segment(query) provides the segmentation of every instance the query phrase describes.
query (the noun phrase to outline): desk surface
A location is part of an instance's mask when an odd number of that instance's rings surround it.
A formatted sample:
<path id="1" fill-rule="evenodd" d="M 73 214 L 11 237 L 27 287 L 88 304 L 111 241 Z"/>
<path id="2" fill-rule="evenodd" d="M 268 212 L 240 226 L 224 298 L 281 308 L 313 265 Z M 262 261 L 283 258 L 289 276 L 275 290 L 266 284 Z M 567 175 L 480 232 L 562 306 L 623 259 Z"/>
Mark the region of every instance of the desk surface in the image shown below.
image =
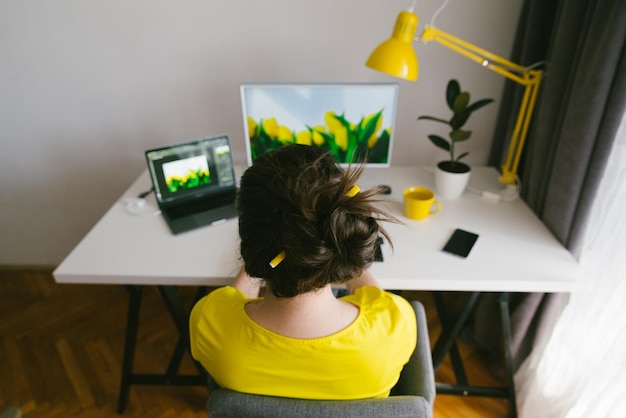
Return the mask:
<path id="1" fill-rule="evenodd" d="M 404 218 L 402 207 L 402 191 L 409 186 L 434 187 L 432 169 L 411 167 L 367 169 L 359 183 L 362 189 L 380 184 L 390 184 L 393 192 L 384 198 L 388 210 L 403 223 L 399 224 L 384 224 L 393 241 L 393 251 L 387 241 L 382 245 L 384 261 L 375 263 L 370 269 L 384 288 L 410 290 L 545 292 L 571 292 L 582 275 L 582 269 L 571 254 L 561 245 L 521 199 L 511 202 L 491 202 L 468 190 L 457 200 L 442 200 L 442 211 L 420 222 Z M 161 216 L 152 214 L 134 215 L 128 213 L 121 202 L 150 188 L 150 181 L 146 171 L 141 175 L 83 239 L 54 272 L 55 281 L 62 283 L 187 285 L 219 286 L 228 284 L 239 268 L 237 219 L 218 225 L 206 227 L 174 236 L 170 232 Z M 456 227 L 480 234 L 479 238 L 468 258 L 464 259 L 443 253 L 441 249 Z M 482 167 L 473 169 L 469 188 L 496 191 L 501 190 L 496 169 Z M 156 209 L 156 204 L 151 194 L 147 202 Z"/>

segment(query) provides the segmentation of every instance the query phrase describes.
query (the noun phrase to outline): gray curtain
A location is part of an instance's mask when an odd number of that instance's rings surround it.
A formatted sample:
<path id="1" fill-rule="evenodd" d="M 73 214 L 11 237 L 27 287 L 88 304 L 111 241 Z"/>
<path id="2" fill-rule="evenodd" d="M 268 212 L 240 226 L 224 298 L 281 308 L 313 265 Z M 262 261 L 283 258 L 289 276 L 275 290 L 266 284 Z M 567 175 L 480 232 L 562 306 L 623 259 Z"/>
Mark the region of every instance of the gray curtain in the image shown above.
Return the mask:
<path id="1" fill-rule="evenodd" d="M 590 210 L 621 120 L 626 108 L 626 0 L 525 0 L 511 60 L 527 66 L 545 60 L 546 75 L 540 93 L 520 168 L 522 197 L 562 244 L 575 255 L 579 255 Z M 513 294 L 511 301 L 514 364 L 518 367 L 533 348 L 545 341 L 566 297 L 559 294 Z M 481 299 L 464 337 L 494 354 L 494 370 L 501 362 L 499 325 L 493 321 L 498 311 L 495 295 L 486 294 Z M 507 144 L 501 139 L 510 137 L 521 97 L 521 87 L 508 82 L 501 102 L 500 115 L 489 164 L 499 167 Z"/>

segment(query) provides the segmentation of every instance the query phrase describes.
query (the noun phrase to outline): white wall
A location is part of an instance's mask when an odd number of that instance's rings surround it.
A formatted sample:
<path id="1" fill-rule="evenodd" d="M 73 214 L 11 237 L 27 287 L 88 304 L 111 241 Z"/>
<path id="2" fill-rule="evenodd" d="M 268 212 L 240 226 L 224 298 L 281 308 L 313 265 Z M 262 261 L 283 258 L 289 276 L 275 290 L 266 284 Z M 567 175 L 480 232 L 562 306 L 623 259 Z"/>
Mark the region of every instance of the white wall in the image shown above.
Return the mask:
<path id="1" fill-rule="evenodd" d="M 0 13 L 0 264 L 34 265 L 58 264 L 144 169 L 144 149 L 225 132 L 232 137 L 237 163 L 245 162 L 238 84 L 244 81 L 394 81 L 363 66 L 373 47 L 390 35 L 398 11 L 407 8 L 411 1 L 343 0 L 267 0 L 245 1 L 221 0 L 53 0 L 1 0 Z M 455 77 L 477 98 L 500 98 L 504 79 L 437 44 L 417 45 L 420 62 L 419 83 L 400 81 L 400 97 L 393 165 L 433 164 L 444 156 L 425 137 L 436 127 L 415 122 L 419 114 L 447 115 L 443 92 L 448 79 Z M 452 0 L 436 21 L 436 26 L 508 58 L 522 0 Z M 470 164 L 486 164 L 498 107 L 494 104 L 477 113 L 470 123 L 475 134 L 467 145 Z M 418 33 L 441 3 L 437 1 L 419 1 L 416 10 L 420 18 Z"/>

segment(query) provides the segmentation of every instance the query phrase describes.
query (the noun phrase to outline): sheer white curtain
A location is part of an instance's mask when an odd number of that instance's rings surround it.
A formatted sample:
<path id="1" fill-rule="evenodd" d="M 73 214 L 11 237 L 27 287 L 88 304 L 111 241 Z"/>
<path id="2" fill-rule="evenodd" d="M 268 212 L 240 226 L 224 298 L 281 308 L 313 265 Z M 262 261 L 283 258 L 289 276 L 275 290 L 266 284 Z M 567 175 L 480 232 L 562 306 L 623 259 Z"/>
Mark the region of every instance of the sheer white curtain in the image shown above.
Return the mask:
<path id="1" fill-rule="evenodd" d="M 550 338 L 543 349 L 536 349 L 520 368 L 516 376 L 520 416 L 524 418 L 626 417 L 626 118 L 625 114 L 590 218 L 580 261 L 585 270 L 585 277 L 579 289 L 572 294 Z"/>

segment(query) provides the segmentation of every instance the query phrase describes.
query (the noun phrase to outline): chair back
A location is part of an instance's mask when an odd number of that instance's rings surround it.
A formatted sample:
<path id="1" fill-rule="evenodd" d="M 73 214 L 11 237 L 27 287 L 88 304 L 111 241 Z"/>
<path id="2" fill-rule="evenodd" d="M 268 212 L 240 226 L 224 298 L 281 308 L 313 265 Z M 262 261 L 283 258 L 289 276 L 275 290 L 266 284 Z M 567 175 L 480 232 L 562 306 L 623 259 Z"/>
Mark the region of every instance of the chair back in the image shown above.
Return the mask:
<path id="1" fill-rule="evenodd" d="M 387 398 L 358 400 L 327 401 L 286 398 L 247 394 L 223 389 L 219 389 L 210 395 L 208 406 L 209 413 L 211 418 L 325 418 L 332 417 L 351 418 L 386 417 L 401 418 L 432 417 L 432 406 L 423 397 L 415 396 L 391 396 Z"/>

